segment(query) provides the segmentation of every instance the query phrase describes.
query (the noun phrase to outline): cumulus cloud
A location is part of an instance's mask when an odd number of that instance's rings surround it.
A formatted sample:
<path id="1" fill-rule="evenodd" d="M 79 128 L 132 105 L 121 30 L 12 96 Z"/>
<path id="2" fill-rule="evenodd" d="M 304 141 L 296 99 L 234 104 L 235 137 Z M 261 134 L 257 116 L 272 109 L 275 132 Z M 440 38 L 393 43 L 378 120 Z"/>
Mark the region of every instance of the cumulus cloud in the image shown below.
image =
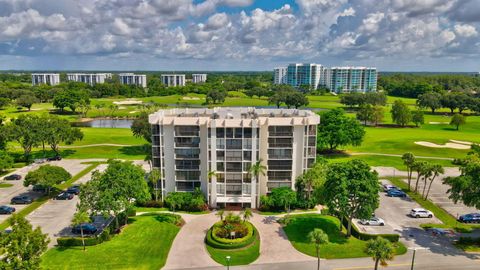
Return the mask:
<path id="1" fill-rule="evenodd" d="M 296 0 L 296 5 L 284 4 L 267 9 L 255 7 L 254 0 L 101 0 L 84 0 L 59 2 L 47 0 L 0 0 L 0 55 L 17 55 L 48 54 L 62 56 L 80 56 L 85 55 L 135 60 L 145 56 L 154 59 L 202 59 L 206 61 L 242 61 L 266 65 L 279 59 L 287 61 L 314 61 L 322 63 L 325 58 L 336 58 L 338 63 L 369 59 L 388 59 L 393 56 L 408 59 L 447 58 L 452 55 L 456 57 L 477 58 L 480 53 L 480 37 L 477 30 L 480 25 L 480 4 L 478 0 L 388 0 L 384 1 L 366 0 Z"/>

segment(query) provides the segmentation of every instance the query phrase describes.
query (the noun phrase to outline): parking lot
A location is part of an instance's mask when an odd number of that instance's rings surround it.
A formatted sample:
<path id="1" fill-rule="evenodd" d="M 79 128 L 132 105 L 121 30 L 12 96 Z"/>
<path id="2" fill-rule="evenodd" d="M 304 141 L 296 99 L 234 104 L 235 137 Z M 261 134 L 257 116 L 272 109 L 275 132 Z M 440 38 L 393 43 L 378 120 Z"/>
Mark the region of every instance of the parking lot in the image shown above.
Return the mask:
<path id="1" fill-rule="evenodd" d="M 375 216 L 382 218 L 385 222 L 385 226 L 365 226 L 355 222 L 360 231 L 373 234 L 396 233 L 403 235 L 412 228 L 418 228 L 420 224 L 427 223 L 442 223 L 436 218 L 413 218 L 407 215 L 412 208 L 421 208 L 416 202 L 408 197 L 404 198 L 396 197 L 388 197 L 383 190 L 380 194 L 380 207 L 375 212 Z M 382 184 L 390 184 L 389 180 L 382 180 Z"/>

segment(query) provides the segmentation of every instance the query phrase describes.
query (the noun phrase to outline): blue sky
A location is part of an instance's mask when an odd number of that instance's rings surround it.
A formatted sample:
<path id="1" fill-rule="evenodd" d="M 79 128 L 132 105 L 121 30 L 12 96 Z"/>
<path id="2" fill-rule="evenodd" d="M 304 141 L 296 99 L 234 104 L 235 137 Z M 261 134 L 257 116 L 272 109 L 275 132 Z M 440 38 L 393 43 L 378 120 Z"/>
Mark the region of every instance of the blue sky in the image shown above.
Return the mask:
<path id="1" fill-rule="evenodd" d="M 375 66 L 382 71 L 444 71 L 455 72 L 480 71 L 480 0 L 271 0 L 61 0 L 0 0 L 0 69 L 58 70 L 267 70 L 293 62 L 312 62 L 330 66 L 352 65 Z"/>

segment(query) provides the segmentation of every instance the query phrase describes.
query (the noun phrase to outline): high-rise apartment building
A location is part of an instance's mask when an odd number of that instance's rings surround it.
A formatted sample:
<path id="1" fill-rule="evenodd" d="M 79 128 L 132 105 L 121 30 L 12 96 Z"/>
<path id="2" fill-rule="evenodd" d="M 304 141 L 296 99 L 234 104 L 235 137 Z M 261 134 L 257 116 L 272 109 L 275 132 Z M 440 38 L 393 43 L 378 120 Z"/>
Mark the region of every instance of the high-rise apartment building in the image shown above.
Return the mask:
<path id="1" fill-rule="evenodd" d="M 106 79 L 108 79 L 112 78 L 112 74 L 110 73 L 95 73 L 97 74 L 89 73 L 68 73 L 67 76 L 68 81 L 72 81 L 85 83 L 93 86 L 94 85 L 98 83 L 104 83 Z"/>
<path id="2" fill-rule="evenodd" d="M 276 67 L 278 68 L 274 68 L 274 84 L 286 84 L 287 82 L 287 68 L 285 67 Z"/>
<path id="3" fill-rule="evenodd" d="M 325 86 L 333 92 L 339 93 L 348 92 L 369 92 L 377 90 L 377 72 L 376 68 L 360 67 L 332 67 L 325 71 L 324 75 L 325 79 Z"/>
<path id="4" fill-rule="evenodd" d="M 34 73 L 30 76 L 32 76 L 32 84 L 33 86 L 43 84 L 54 85 L 58 85 L 60 82 L 60 75 L 57 73 Z"/>
<path id="5" fill-rule="evenodd" d="M 320 87 L 325 87 L 336 93 L 349 92 L 363 92 L 376 91 L 377 87 L 377 72 L 376 68 L 364 67 L 337 67 L 327 68 L 317 64 L 290 64 L 285 68 L 274 68 L 274 84 L 287 84 L 297 88 L 303 85 L 309 85 L 312 89 L 316 89 Z"/>
<path id="6" fill-rule="evenodd" d="M 207 81 L 207 74 L 192 74 L 192 83 L 203 83 Z"/>
<path id="7" fill-rule="evenodd" d="M 149 121 L 152 127 L 152 149 L 153 167 L 160 169 L 165 194 L 176 191 L 187 192 L 200 188 L 206 196 L 211 207 L 226 206 L 258 207 L 259 197 L 278 187 L 286 187 L 295 188 L 295 178 L 305 172 L 316 160 L 316 132 L 320 119 L 318 115 L 308 110 L 284 109 L 266 109 L 221 107 L 210 109 L 205 108 L 161 110 L 149 116 Z M 264 175 L 259 175 L 259 179 L 250 174 L 250 166 L 258 161 L 268 168 Z"/>
<path id="8" fill-rule="evenodd" d="M 119 76 L 119 80 L 121 84 L 132 85 L 140 86 L 141 87 L 146 88 L 147 86 L 147 80 L 146 75 L 142 75 L 131 73 L 121 73 L 117 76 Z"/>
<path id="9" fill-rule="evenodd" d="M 286 83 L 292 86 L 297 88 L 303 85 L 309 85 L 312 89 L 316 89 L 318 86 L 324 69 L 322 65 L 316 64 L 300 64 L 289 64 L 287 68 L 286 79 Z"/>
<path id="10" fill-rule="evenodd" d="M 162 73 L 161 78 L 162 83 L 168 87 L 183 86 L 185 86 L 185 74 L 163 74 Z"/>

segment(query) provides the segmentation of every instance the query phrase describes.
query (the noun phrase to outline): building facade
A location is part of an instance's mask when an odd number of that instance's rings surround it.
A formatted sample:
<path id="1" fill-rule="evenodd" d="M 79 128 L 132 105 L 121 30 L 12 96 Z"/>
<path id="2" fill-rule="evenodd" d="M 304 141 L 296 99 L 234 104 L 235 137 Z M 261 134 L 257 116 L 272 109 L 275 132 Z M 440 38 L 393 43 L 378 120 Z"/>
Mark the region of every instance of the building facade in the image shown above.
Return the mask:
<path id="1" fill-rule="evenodd" d="M 185 86 L 185 74 L 163 74 L 162 73 L 161 78 L 162 83 L 168 87 L 183 86 Z"/>
<path id="2" fill-rule="evenodd" d="M 285 68 L 274 68 L 274 84 L 287 84 L 297 88 L 303 85 L 308 85 L 312 89 L 317 89 L 320 87 L 326 87 L 331 91 L 336 93 L 349 92 L 362 92 L 377 91 L 377 72 L 376 68 L 366 67 L 337 67 L 327 68 L 318 64 L 290 64 Z"/>
<path id="3" fill-rule="evenodd" d="M 177 109 L 161 110 L 149 116 L 149 121 L 152 127 L 152 149 L 153 167 L 160 169 L 164 194 L 177 191 L 188 192 L 200 188 L 208 199 L 210 207 L 238 206 L 257 208 L 260 196 L 269 193 L 273 188 L 286 187 L 295 188 L 295 178 L 305 172 L 316 160 L 316 132 L 320 119 L 318 115 L 308 110 L 280 109 L 230 108 L 223 108 Z M 249 173 L 250 166 L 258 161 L 268 168 L 264 175 L 259 175 L 259 179 Z"/>
<path id="4" fill-rule="evenodd" d="M 192 83 L 203 83 L 207 81 L 207 74 L 192 74 Z"/>
<path id="5" fill-rule="evenodd" d="M 147 80 L 146 75 L 143 75 L 131 73 L 122 73 L 117 76 L 119 76 L 119 80 L 121 84 L 130 85 L 134 85 L 139 86 L 145 88 L 147 87 Z"/>
<path id="6" fill-rule="evenodd" d="M 108 79 L 112 78 L 112 74 L 110 73 L 98 73 L 94 74 L 80 73 L 68 73 L 67 76 L 68 81 L 72 81 L 85 83 L 93 86 L 94 85 L 98 83 L 104 83 L 106 79 Z"/>
<path id="7" fill-rule="evenodd" d="M 274 68 L 274 84 L 278 84 L 276 85 L 282 84 L 286 84 L 287 82 L 287 68 L 285 67 L 276 67 L 278 68 Z"/>
<path id="8" fill-rule="evenodd" d="M 32 84 L 33 86 L 43 84 L 54 85 L 58 85 L 60 82 L 60 75 L 57 73 L 41 73 L 43 74 L 37 73 L 35 73 L 31 75 L 32 77 Z"/>
<path id="9" fill-rule="evenodd" d="M 286 75 L 286 83 L 292 86 L 297 88 L 303 85 L 308 85 L 313 89 L 317 89 L 323 73 L 324 67 L 318 64 L 300 64 L 289 64 L 287 68 Z"/>
<path id="10" fill-rule="evenodd" d="M 325 86 L 333 92 L 337 93 L 352 92 L 369 92 L 377 90 L 377 72 L 376 68 L 362 67 L 333 67 L 326 70 L 324 74 L 325 82 Z"/>

